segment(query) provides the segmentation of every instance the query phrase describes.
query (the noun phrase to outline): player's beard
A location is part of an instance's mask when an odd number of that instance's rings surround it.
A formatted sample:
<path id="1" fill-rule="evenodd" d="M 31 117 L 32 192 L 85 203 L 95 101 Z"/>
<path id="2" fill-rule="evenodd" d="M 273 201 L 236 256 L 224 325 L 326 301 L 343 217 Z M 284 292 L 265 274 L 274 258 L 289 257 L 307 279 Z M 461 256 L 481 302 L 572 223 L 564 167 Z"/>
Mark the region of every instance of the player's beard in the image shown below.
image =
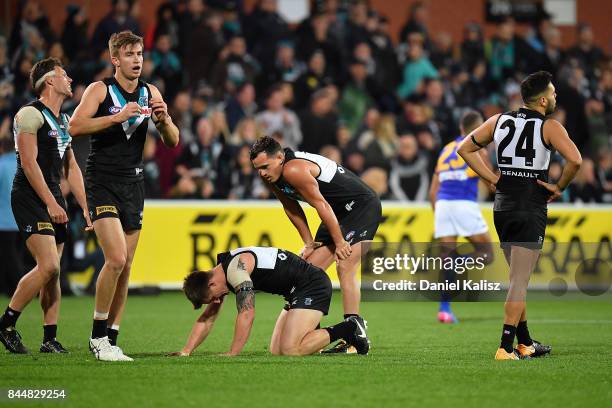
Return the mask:
<path id="1" fill-rule="evenodd" d="M 552 114 L 555 110 L 556 109 L 556 105 L 555 101 L 556 100 L 548 99 L 548 104 L 546 108 L 545 114 L 548 115 Z"/>

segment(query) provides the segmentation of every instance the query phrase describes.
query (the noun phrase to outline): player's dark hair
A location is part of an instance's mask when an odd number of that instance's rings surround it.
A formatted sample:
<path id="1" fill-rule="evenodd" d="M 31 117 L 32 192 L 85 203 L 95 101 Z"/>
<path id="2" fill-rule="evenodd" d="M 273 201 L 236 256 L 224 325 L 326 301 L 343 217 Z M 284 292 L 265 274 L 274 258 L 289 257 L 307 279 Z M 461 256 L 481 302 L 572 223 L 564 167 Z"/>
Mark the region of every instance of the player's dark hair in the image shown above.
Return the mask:
<path id="1" fill-rule="evenodd" d="M 54 58 L 47 58 L 37 62 L 31 69 L 30 74 L 30 79 L 32 87 L 37 94 L 40 94 L 44 88 L 45 83 L 44 82 L 36 89 L 36 84 L 41 77 L 50 71 L 53 71 L 56 66 L 62 67 L 62 63 L 58 59 Z"/>
<path id="2" fill-rule="evenodd" d="M 549 84 L 552 80 L 552 74 L 546 71 L 538 71 L 527 76 L 521 83 L 521 95 L 524 103 L 529 103 L 534 101 L 536 97 L 542 94 L 547 88 Z"/>
<path id="3" fill-rule="evenodd" d="M 261 153 L 264 152 L 269 156 L 273 155 L 282 150 L 281 145 L 274 138 L 267 136 L 263 136 L 256 140 L 256 142 L 252 146 L 250 150 L 250 159 L 253 160 Z"/>
<path id="4" fill-rule="evenodd" d="M 203 302 L 208 296 L 209 289 L 208 284 L 211 278 L 212 274 L 210 271 L 202 272 L 204 271 L 194 271 L 187 276 L 184 280 L 183 286 L 183 290 L 186 296 L 191 302 L 196 310 L 202 307 Z"/>
<path id="5" fill-rule="evenodd" d="M 483 119 L 482 115 L 477 111 L 473 110 L 469 110 L 462 115 L 460 123 L 461 127 L 467 136 L 468 134 L 476 128 L 482 123 Z"/>

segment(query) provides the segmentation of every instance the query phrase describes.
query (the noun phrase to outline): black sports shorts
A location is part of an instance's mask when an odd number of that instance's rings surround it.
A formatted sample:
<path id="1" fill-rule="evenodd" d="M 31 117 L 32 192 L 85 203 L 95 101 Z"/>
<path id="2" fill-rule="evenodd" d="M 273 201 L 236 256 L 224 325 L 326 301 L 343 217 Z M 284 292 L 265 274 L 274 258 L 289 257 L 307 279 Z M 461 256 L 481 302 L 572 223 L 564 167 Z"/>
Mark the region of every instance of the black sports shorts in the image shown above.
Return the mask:
<path id="1" fill-rule="evenodd" d="M 54 236 L 57 244 L 65 243 L 67 235 L 67 224 L 57 224 L 52 222 L 47 210 L 47 207 L 34 191 L 26 187 L 21 188 L 14 188 L 11 193 L 11 204 L 14 217 L 25 242 L 32 234 L 48 235 Z M 59 192 L 54 192 L 54 196 L 58 204 L 66 211 L 66 202 Z"/>
<path id="2" fill-rule="evenodd" d="M 494 211 L 494 224 L 501 243 L 501 248 L 509 248 L 514 245 L 532 249 L 542 249 L 547 221 L 547 209 L 542 209 L 503 211 Z"/>
<path id="3" fill-rule="evenodd" d="M 308 267 L 309 271 L 304 271 L 304 275 L 308 277 L 304 281 L 296 285 L 288 296 L 285 296 L 286 304 L 284 310 L 297 309 L 309 309 L 321 311 L 323 315 L 327 315 L 329 310 L 332 294 L 332 285 L 330 280 L 326 273 L 321 269 L 309 264 Z"/>
<path id="4" fill-rule="evenodd" d="M 86 184 L 87 200 L 90 213 L 90 217 L 92 222 L 99 219 L 112 217 L 113 218 L 119 218 L 124 231 L 139 230 L 142 228 L 144 201 L 144 181 L 140 181 L 127 183 L 104 181 L 92 181 L 88 179 Z"/>
<path id="5" fill-rule="evenodd" d="M 377 197 L 364 203 L 363 207 L 358 207 L 348 213 L 338 220 L 344 239 L 352 245 L 356 244 L 362 241 L 369 241 L 373 239 L 382 219 L 382 208 L 380 200 Z M 333 245 L 334 242 L 325 224 L 321 223 L 314 238 L 315 242 L 320 243 L 324 246 Z"/>

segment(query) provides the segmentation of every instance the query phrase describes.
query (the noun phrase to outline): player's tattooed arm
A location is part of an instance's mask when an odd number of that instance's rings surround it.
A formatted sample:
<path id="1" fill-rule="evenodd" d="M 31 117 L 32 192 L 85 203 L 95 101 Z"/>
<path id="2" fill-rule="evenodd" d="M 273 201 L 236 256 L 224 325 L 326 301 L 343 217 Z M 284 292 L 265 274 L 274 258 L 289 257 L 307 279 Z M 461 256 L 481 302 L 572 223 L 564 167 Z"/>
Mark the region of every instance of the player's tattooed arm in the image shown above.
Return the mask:
<path id="1" fill-rule="evenodd" d="M 251 309 L 254 309 L 255 305 L 255 294 L 253 289 L 253 285 L 252 281 L 246 281 L 236 287 L 236 301 L 238 314 Z M 241 263 L 239 262 L 239 268 Z"/>

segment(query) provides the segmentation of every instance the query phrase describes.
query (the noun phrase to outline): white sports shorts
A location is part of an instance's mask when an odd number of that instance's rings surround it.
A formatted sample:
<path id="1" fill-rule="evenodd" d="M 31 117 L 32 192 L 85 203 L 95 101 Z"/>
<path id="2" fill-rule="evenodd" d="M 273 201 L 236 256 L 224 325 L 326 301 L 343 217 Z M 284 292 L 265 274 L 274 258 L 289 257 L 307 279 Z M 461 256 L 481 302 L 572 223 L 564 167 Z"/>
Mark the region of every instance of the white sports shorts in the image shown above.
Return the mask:
<path id="1" fill-rule="evenodd" d="M 488 232 L 488 227 L 482 215 L 479 207 L 477 203 L 469 200 L 438 200 L 435 205 L 434 222 L 434 238 L 450 236 L 456 236 L 467 237 Z"/>

